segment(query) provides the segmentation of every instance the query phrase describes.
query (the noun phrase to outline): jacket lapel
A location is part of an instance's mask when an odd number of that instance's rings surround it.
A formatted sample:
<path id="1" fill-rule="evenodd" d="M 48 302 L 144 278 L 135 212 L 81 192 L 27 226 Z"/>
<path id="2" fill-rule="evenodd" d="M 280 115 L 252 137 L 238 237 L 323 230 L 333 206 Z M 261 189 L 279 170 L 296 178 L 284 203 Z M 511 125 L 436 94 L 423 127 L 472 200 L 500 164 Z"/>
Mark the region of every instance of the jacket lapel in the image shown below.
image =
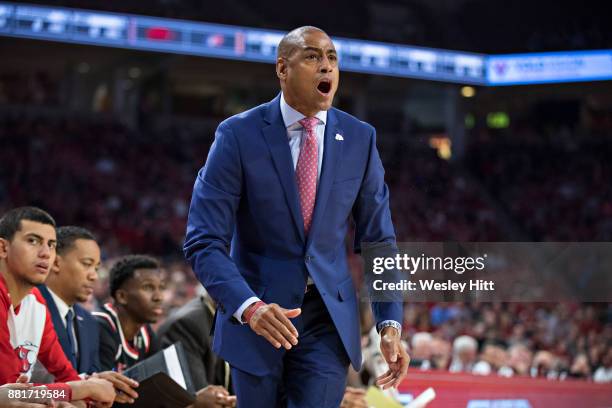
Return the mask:
<path id="1" fill-rule="evenodd" d="M 327 114 L 327 121 L 325 129 L 323 160 L 321 172 L 318 185 L 314 211 L 313 223 L 309 233 L 306 247 L 308 248 L 312 241 L 311 237 L 314 237 L 319 226 L 322 221 L 323 215 L 328 198 L 335 178 L 336 170 L 342 157 L 342 152 L 343 140 L 336 140 L 336 134 L 342 134 L 342 132 L 338 127 L 338 123 L 335 115 L 333 109 L 330 109 Z"/>
<path id="2" fill-rule="evenodd" d="M 280 110 L 280 94 L 268 104 L 265 120 L 268 124 L 262 130 L 273 160 L 274 165 L 281 182 L 285 195 L 286 200 L 296 227 L 301 238 L 304 242 L 304 231 L 303 222 L 301 214 L 294 168 L 286 130 Z"/>
<path id="3" fill-rule="evenodd" d="M 45 299 L 47 306 L 51 315 L 53 324 L 59 341 L 62 348 L 64 352 L 69 349 L 68 339 L 65 327 L 58 310 L 54 300 L 50 293 L 48 288 L 44 285 L 37 286 Z"/>

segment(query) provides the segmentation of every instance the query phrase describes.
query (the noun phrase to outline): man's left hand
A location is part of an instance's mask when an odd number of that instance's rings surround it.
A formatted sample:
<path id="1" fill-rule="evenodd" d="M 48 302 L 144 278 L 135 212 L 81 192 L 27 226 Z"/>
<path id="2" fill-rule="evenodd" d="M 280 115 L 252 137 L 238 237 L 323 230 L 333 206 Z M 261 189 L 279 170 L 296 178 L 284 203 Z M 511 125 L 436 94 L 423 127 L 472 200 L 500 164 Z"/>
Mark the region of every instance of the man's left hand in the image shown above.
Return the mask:
<path id="1" fill-rule="evenodd" d="M 376 379 L 376 384 L 384 389 L 398 386 L 405 377 L 407 373 L 408 366 L 410 361 L 410 357 L 401 343 L 401 337 L 399 331 L 393 327 L 385 327 L 381 333 L 381 339 L 380 348 L 383 356 L 390 369 Z"/>

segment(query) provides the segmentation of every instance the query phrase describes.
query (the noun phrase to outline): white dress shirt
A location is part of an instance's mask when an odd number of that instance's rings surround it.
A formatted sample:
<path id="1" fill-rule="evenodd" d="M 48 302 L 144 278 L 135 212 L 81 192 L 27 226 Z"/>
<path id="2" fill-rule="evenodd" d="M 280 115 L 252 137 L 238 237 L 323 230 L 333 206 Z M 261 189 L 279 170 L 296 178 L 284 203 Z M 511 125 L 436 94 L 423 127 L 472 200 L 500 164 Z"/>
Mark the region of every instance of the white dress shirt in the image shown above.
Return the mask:
<path id="1" fill-rule="evenodd" d="M 66 315 L 71 309 L 74 317 L 74 321 L 72 327 L 72 333 L 74 341 L 75 351 L 78 356 L 78 341 L 76 335 L 75 329 L 76 321 L 76 314 L 71 306 L 69 306 L 56 294 L 49 288 L 47 287 L 51 295 L 58 310 L 61 320 L 63 324 L 63 328 L 66 329 Z"/>

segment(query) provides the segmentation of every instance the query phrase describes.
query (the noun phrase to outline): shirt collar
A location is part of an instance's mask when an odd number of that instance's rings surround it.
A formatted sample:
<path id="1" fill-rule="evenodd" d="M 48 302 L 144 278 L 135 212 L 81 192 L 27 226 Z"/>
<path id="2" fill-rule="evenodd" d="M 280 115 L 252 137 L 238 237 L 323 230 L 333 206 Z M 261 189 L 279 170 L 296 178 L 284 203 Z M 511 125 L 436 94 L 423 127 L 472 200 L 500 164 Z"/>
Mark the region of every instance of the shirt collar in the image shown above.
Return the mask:
<path id="1" fill-rule="evenodd" d="M 74 310 L 69 306 L 56 294 L 49 288 L 48 289 L 55 303 L 58 310 L 58 312 L 64 321 L 65 321 L 68 310 L 73 310 L 73 316 L 74 314 Z"/>
<path id="2" fill-rule="evenodd" d="M 284 123 L 286 128 L 293 128 L 299 120 L 300 120 L 306 117 L 304 115 L 293 108 L 285 101 L 283 93 L 281 93 L 280 104 L 280 108 Z M 325 126 L 327 118 L 327 111 L 320 111 L 315 115 Z M 297 128 L 301 128 L 301 125 L 297 124 Z"/>

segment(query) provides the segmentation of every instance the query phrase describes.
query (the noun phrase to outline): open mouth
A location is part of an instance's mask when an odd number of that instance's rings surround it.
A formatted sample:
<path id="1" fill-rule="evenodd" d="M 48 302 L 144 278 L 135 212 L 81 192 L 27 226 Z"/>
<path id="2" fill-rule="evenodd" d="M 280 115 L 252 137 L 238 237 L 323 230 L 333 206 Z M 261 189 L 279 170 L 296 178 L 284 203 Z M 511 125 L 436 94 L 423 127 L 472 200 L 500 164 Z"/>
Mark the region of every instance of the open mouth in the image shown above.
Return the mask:
<path id="1" fill-rule="evenodd" d="M 331 91 L 331 81 L 325 79 L 320 82 L 319 83 L 317 87 L 318 91 L 326 95 Z"/>

